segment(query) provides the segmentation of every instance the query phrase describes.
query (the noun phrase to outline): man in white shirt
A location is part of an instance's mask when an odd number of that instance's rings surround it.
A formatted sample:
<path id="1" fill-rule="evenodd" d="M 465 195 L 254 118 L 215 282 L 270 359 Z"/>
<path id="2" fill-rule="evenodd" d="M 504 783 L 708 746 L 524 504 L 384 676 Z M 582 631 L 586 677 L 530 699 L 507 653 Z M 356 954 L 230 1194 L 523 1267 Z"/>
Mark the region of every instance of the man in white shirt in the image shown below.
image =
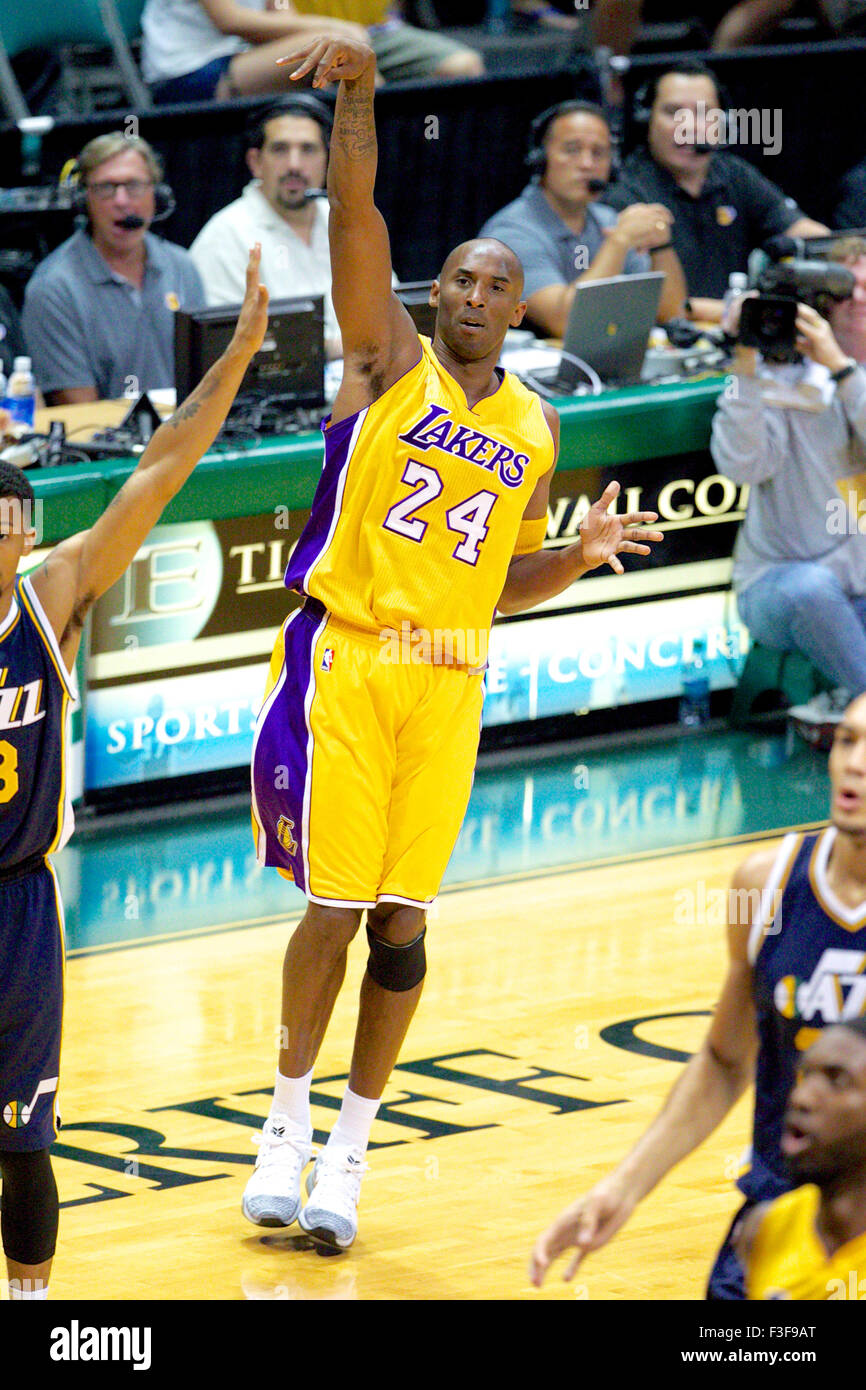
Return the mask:
<path id="1" fill-rule="evenodd" d="M 325 188 L 331 120 L 330 108 L 309 94 L 298 94 L 263 112 L 250 131 L 245 161 L 254 177 L 240 197 L 214 215 L 201 230 L 189 250 L 202 279 L 209 306 L 239 304 L 243 298 L 249 246 L 258 242 L 262 248 L 260 276 L 273 301 L 300 295 L 325 295 L 325 349 L 330 358 L 341 356 L 339 329 L 331 300 L 331 278 L 328 233 L 328 206 L 326 198 L 307 198 L 308 191 Z"/>

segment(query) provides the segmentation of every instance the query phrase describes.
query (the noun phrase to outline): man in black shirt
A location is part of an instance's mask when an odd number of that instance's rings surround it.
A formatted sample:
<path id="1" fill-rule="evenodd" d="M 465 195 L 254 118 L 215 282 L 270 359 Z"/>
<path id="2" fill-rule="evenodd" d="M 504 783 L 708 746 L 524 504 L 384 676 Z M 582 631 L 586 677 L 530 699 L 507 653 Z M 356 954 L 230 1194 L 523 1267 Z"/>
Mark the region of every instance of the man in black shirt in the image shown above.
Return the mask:
<path id="1" fill-rule="evenodd" d="M 841 181 L 837 193 L 837 199 L 833 219 L 835 228 L 844 229 L 858 229 L 866 227 L 866 158 L 848 171 Z"/>
<path id="2" fill-rule="evenodd" d="M 646 97 L 649 114 L 646 142 L 626 158 L 616 185 L 606 192 L 605 201 L 617 210 L 636 202 L 664 204 L 673 214 L 672 242 L 685 274 L 693 317 L 718 320 L 730 273 L 746 270 L 749 253 L 772 236 L 784 233 L 801 237 L 825 234 L 829 229 L 805 215 L 795 202 L 745 160 L 727 150 L 707 150 L 721 122 L 713 116 L 722 106 L 715 78 L 708 68 L 696 61 L 683 61 L 657 75 Z"/>

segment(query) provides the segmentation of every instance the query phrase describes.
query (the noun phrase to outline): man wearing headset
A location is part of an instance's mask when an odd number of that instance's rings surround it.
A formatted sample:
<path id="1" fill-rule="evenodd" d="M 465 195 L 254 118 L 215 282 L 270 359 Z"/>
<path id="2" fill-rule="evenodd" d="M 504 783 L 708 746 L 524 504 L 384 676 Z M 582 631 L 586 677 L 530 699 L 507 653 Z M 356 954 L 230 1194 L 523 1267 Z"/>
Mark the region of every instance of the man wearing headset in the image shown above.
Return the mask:
<path id="1" fill-rule="evenodd" d="M 610 178 L 613 155 L 611 131 L 602 107 L 575 99 L 545 111 L 533 122 L 528 163 L 534 178 L 517 199 L 487 220 L 479 235 L 499 239 L 514 250 L 524 267 L 527 318 L 539 332 L 562 338 L 578 282 L 659 269 L 666 274 L 658 314 L 662 322 L 683 313 L 685 281 L 671 242 L 672 215 L 658 202 L 635 203 L 618 214 L 599 199 Z"/>
<path id="2" fill-rule="evenodd" d="M 156 154 L 144 140 L 115 131 L 88 142 L 75 164 L 87 223 L 47 257 L 32 275 L 25 292 L 23 328 L 38 384 L 50 405 L 109 399 L 174 385 L 174 314 L 180 309 L 191 313 L 204 307 L 205 297 L 200 277 L 187 251 L 150 233 L 150 223 L 173 208 L 170 191 L 161 184 L 162 169 Z"/>
<path id="3" fill-rule="evenodd" d="M 827 234 L 829 229 L 805 215 L 795 202 L 748 161 L 726 149 L 715 148 L 722 122 L 712 116 L 729 106 L 711 70 L 698 60 L 683 60 L 663 70 L 637 94 L 633 116 L 645 140 L 626 158 L 616 182 L 606 196 L 611 208 L 625 208 L 639 200 L 661 204 L 672 214 L 672 239 L 686 277 L 692 317 L 718 321 L 731 272 L 746 272 L 749 253 L 773 236 L 784 234 L 801 237 Z"/>
<path id="4" fill-rule="evenodd" d="M 299 93 L 258 114 L 248 132 L 246 162 L 253 178 L 240 197 L 220 210 L 206 223 L 190 247 L 190 253 L 202 279 L 209 305 L 235 305 L 243 299 L 248 246 L 259 242 L 262 248 L 261 277 L 273 300 L 306 294 L 325 295 L 325 345 L 329 358 L 341 355 L 339 328 L 332 304 L 327 199 L 306 196 L 313 190 L 324 190 L 332 116 L 329 106 L 309 94 Z"/>

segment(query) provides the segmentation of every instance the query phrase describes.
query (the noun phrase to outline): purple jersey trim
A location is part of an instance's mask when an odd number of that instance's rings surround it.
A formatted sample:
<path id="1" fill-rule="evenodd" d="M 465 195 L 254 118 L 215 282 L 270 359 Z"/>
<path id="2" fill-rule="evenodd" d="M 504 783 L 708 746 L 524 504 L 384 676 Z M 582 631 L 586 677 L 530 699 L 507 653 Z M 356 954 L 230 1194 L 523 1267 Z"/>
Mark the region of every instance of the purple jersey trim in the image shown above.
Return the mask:
<path id="1" fill-rule="evenodd" d="M 354 415 L 326 428 L 327 421 L 323 422 L 325 457 L 323 470 L 314 498 L 310 517 L 288 563 L 284 580 L 286 587 L 305 594 L 312 569 L 330 545 L 340 514 L 346 474 L 358 435 L 366 417 L 368 406 Z"/>
<path id="2" fill-rule="evenodd" d="M 252 760 L 253 810 L 258 827 L 257 856 L 260 864 L 291 870 L 296 885 L 305 893 L 308 887 L 309 779 L 313 753 L 313 737 L 309 724 L 310 708 L 315 692 L 315 676 L 312 666 L 316 643 L 326 621 L 299 610 L 283 625 L 284 659 L 279 677 L 257 720 Z M 277 837 L 281 820 L 287 827 L 282 839 Z"/>

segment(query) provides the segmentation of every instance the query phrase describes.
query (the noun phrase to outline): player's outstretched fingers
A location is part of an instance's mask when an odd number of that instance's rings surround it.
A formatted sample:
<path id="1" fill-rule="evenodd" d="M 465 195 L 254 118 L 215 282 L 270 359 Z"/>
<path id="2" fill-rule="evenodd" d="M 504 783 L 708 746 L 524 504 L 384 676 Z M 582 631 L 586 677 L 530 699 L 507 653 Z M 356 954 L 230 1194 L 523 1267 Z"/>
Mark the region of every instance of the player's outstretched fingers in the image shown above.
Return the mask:
<path id="1" fill-rule="evenodd" d="M 529 1270 L 531 1281 L 535 1287 L 540 1287 L 551 1264 L 558 1256 L 575 1245 L 580 1246 L 565 1272 L 564 1279 L 570 1280 L 590 1246 L 599 1224 L 598 1214 L 584 1208 L 584 1198 L 564 1210 L 548 1229 L 539 1236 L 532 1251 Z"/>
<path id="2" fill-rule="evenodd" d="M 276 60 L 278 65 L 296 65 L 290 75 L 291 81 L 297 81 L 314 71 L 312 87 L 326 87 L 331 80 L 352 80 L 360 76 L 375 57 L 368 45 L 349 39 L 324 36 Z"/>
<path id="3" fill-rule="evenodd" d="M 626 514 L 620 519 L 624 528 L 643 526 L 654 523 L 658 520 L 658 513 L 654 512 L 637 512 Z M 657 533 L 661 539 L 664 533 Z"/>
<path id="4" fill-rule="evenodd" d="M 261 244 L 256 242 L 249 252 L 245 273 L 246 285 L 246 291 L 249 295 L 258 287 L 261 257 Z"/>
<path id="5" fill-rule="evenodd" d="M 620 484 L 615 479 L 606 486 L 600 498 L 593 504 L 593 508 L 603 512 L 606 512 L 621 490 Z"/>
<path id="6" fill-rule="evenodd" d="M 318 69 L 329 48 L 335 46 L 333 39 L 320 37 L 296 49 L 291 54 L 283 55 L 275 61 L 278 66 L 291 66 L 290 80 L 297 81 L 311 72 L 314 68 Z"/>

